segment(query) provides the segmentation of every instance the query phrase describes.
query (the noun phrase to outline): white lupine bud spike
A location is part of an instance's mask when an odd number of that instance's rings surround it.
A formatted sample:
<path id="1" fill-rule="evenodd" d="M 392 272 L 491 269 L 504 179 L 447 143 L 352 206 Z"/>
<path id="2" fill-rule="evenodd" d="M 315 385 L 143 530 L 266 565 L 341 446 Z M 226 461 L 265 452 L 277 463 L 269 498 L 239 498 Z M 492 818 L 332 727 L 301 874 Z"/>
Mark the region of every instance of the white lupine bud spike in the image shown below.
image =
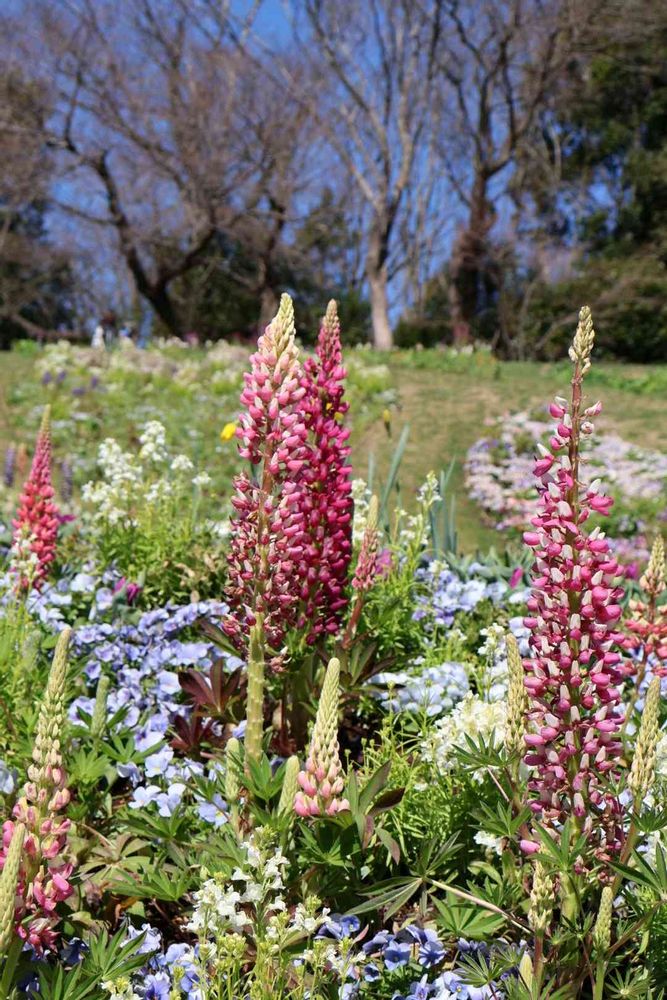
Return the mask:
<path id="1" fill-rule="evenodd" d="M 659 728 L 659 722 L 661 691 L 660 677 L 654 677 L 649 684 L 636 743 L 635 752 L 628 781 L 628 788 L 632 791 L 636 812 L 640 809 L 644 798 L 651 788 L 655 780 L 655 764 L 657 745 L 660 733 Z"/>
<path id="2" fill-rule="evenodd" d="M 570 359 L 581 367 L 581 375 L 586 374 L 591 364 L 590 358 L 593 347 L 595 335 L 590 307 L 585 306 L 580 309 L 578 325 L 572 345 L 569 350 Z"/>
<path id="3" fill-rule="evenodd" d="M 25 835 L 25 827 L 21 824 L 15 825 L 0 878 L 0 956 L 6 955 L 12 941 L 14 933 L 17 885 Z"/>
<path id="4" fill-rule="evenodd" d="M 298 787 L 299 759 L 294 755 L 287 759 L 285 766 L 282 789 L 278 807 L 278 815 L 293 815 L 294 802 Z"/>
<path id="5" fill-rule="evenodd" d="M 645 592 L 651 597 L 655 598 L 659 597 L 665 588 L 665 555 L 663 539 L 661 535 L 657 535 L 654 542 L 646 571 L 642 577 L 640 583 Z"/>
<path id="6" fill-rule="evenodd" d="M 542 862 L 538 860 L 535 864 L 532 889 L 530 895 L 530 906 L 528 916 L 528 921 L 532 929 L 537 936 L 543 936 L 548 928 L 551 921 L 554 902 L 554 886 L 553 879 Z"/>
<path id="7" fill-rule="evenodd" d="M 603 889 L 599 908 L 595 926 L 593 932 L 593 944 L 595 952 L 599 955 L 606 953 L 610 947 L 611 939 L 611 928 L 613 909 L 613 889 L 609 886 L 605 886 Z"/>
<path id="8" fill-rule="evenodd" d="M 506 644 L 509 679 L 508 702 L 508 717 L 506 739 L 507 750 L 511 754 L 521 754 L 524 748 L 525 716 L 528 700 L 524 680 L 524 669 L 517 641 L 513 634 L 506 634 Z"/>

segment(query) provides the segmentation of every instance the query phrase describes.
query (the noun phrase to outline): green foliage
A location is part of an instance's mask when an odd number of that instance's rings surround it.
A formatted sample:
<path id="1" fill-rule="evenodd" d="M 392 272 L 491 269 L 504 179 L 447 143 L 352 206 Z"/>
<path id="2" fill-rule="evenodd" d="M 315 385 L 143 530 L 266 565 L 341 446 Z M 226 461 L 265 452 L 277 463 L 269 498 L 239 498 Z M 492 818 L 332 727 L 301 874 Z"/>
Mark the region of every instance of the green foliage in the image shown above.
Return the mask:
<path id="1" fill-rule="evenodd" d="M 54 639 L 44 640 L 39 629 L 30 616 L 23 600 L 10 595 L 4 613 L 0 617 L 0 720 L 0 756 L 6 763 L 16 767 L 22 774 L 32 751 L 32 736 L 35 730 L 39 705 L 34 693 L 44 690 L 49 669 L 48 649 L 53 645 Z"/>
<path id="2" fill-rule="evenodd" d="M 126 930 L 122 928 L 112 937 L 103 929 L 90 939 L 90 949 L 80 965 L 66 972 L 63 965 L 40 965 L 39 973 L 40 983 L 40 996 L 50 1000 L 108 1000 L 108 991 L 103 988 L 102 983 L 127 977 L 145 963 L 147 957 L 138 951 L 144 936 L 126 942 Z"/>

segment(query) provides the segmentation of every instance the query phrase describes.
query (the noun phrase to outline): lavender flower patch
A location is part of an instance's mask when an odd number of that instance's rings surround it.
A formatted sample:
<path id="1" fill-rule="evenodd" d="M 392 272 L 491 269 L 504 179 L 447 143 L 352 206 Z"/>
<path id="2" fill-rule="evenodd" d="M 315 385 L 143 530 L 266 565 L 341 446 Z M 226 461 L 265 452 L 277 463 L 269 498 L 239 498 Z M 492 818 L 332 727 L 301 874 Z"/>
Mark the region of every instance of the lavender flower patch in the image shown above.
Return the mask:
<path id="1" fill-rule="evenodd" d="M 497 437 L 486 437 L 479 440 L 469 449 L 466 461 L 466 485 L 470 496 L 491 516 L 498 531 L 525 527 L 532 515 L 535 500 L 533 465 L 538 443 L 545 440 L 549 426 L 542 421 L 533 419 L 524 411 L 504 419 Z M 606 482 L 612 487 L 618 503 L 631 502 L 647 502 L 655 506 L 659 516 L 667 516 L 667 455 L 635 445 L 614 434 L 607 434 L 583 441 L 583 478 L 590 482 L 603 470 Z M 635 531 L 636 524 L 634 519 L 627 530 Z M 635 541 L 633 555 L 637 557 L 637 545 Z M 642 549 L 639 555 L 645 558 L 647 553 Z"/>

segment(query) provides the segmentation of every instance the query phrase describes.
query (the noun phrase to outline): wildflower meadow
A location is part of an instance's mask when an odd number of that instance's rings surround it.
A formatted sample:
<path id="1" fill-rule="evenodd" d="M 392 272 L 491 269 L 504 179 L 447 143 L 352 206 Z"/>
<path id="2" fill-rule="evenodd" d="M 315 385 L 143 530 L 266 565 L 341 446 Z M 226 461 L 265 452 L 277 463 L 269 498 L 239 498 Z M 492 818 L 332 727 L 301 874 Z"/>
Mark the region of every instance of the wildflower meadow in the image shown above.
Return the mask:
<path id="1" fill-rule="evenodd" d="M 7 392 L 21 431 L 5 433 L 0 512 L 0 1000 L 545 1000 L 661 998 L 667 989 L 667 601 L 664 538 L 667 515 L 667 456 L 654 439 L 640 444 L 607 420 L 596 393 L 618 375 L 597 363 L 592 311 L 581 308 L 566 359 L 541 367 L 539 381 L 490 417 L 477 413 L 458 468 L 445 453 L 431 470 L 422 464 L 447 415 L 432 408 L 423 441 L 404 433 L 401 372 L 445 372 L 492 387 L 505 376 L 488 350 L 406 351 L 388 363 L 363 348 L 343 348 L 336 301 L 326 307 L 313 350 L 300 347 L 291 297 L 286 294 L 254 347 L 222 342 L 207 347 L 170 340 L 141 349 L 131 342 L 80 348 L 65 341 L 22 353 L 22 375 Z M 478 544 L 461 546 L 456 493 L 477 519 Z M 640 392 L 659 399 L 661 369 Z"/>

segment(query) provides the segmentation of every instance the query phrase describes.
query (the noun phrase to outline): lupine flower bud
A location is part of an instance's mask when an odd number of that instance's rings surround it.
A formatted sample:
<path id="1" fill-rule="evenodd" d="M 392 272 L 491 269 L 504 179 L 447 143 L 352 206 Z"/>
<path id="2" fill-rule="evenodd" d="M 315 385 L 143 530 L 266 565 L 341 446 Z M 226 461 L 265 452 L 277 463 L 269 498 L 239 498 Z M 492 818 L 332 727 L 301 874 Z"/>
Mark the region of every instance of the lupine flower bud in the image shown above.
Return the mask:
<path id="1" fill-rule="evenodd" d="M 580 309 L 578 324 L 573 343 L 569 350 L 569 357 L 576 364 L 580 364 L 582 376 L 587 372 L 591 364 L 590 358 L 595 338 L 591 310 L 587 305 Z"/>
<path id="2" fill-rule="evenodd" d="M 537 860 L 534 868 L 532 889 L 530 895 L 530 906 L 528 916 L 528 921 L 531 928 L 537 936 L 543 936 L 549 927 L 553 910 L 555 892 L 553 879 L 542 862 Z"/>
<path id="3" fill-rule="evenodd" d="M 238 801 L 240 790 L 239 758 L 240 750 L 240 744 L 238 739 L 231 736 L 226 745 L 225 752 L 225 797 L 231 809 Z"/>
<path id="4" fill-rule="evenodd" d="M 338 659 L 330 659 L 326 672 L 311 739 L 308 759 L 304 770 L 300 772 L 297 779 L 300 789 L 295 796 L 294 807 L 297 814 L 303 817 L 316 816 L 324 814 L 332 815 L 349 808 L 348 800 L 339 798 L 344 788 L 344 779 L 339 753 L 338 734 L 338 710 L 340 665 Z"/>
<path id="5" fill-rule="evenodd" d="M 663 537 L 658 535 L 654 542 L 646 571 L 640 580 L 640 585 L 646 594 L 646 600 L 634 599 L 630 600 L 629 605 L 631 616 L 626 622 L 627 634 L 624 641 L 625 648 L 634 653 L 635 661 L 639 666 L 637 677 L 637 685 L 641 683 L 650 658 L 652 674 L 662 677 L 667 675 L 667 604 L 657 602 L 665 589 L 665 562 Z"/>
<path id="6" fill-rule="evenodd" d="M 665 588 L 665 556 L 663 539 L 661 535 L 657 535 L 654 541 L 646 572 L 640 580 L 640 584 L 645 592 L 651 597 L 656 598 L 660 596 Z"/>
<path id="7" fill-rule="evenodd" d="M 609 948 L 611 940 L 611 929 L 613 906 L 613 890 L 611 886 L 605 886 L 602 891 L 601 899 L 597 917 L 593 932 L 593 947 L 595 952 L 599 955 L 606 953 Z"/>
<path id="8" fill-rule="evenodd" d="M 25 834 L 25 827 L 21 824 L 16 824 L 13 829 L 9 846 L 0 877 L 0 956 L 4 956 L 7 952 L 15 932 L 15 912 L 19 872 Z"/>
<path id="9" fill-rule="evenodd" d="M 378 520 L 379 512 L 377 496 L 373 496 L 370 501 L 367 522 L 362 541 L 352 584 L 356 591 L 363 593 L 371 589 L 377 574 L 378 536 Z"/>
<path id="10" fill-rule="evenodd" d="M 28 768 L 28 780 L 13 810 L 14 820 L 25 827 L 26 833 L 20 867 L 17 893 L 16 930 L 40 955 L 45 948 L 53 948 L 57 935 L 54 928 L 59 919 L 55 911 L 58 903 L 67 899 L 72 891 L 69 881 L 73 865 L 63 860 L 70 823 L 58 815 L 66 806 L 70 799 L 60 749 L 60 739 L 65 723 L 65 689 L 68 648 L 72 629 L 64 628 L 59 636 L 43 702 L 40 708 L 31 764 Z M 4 823 L 0 856 L 0 868 L 7 865 L 16 822 L 9 820 Z"/>
<path id="11" fill-rule="evenodd" d="M 654 783 L 655 777 L 655 768 L 656 750 L 659 737 L 659 717 L 661 693 L 661 683 L 659 677 L 654 677 L 649 684 L 647 692 L 630 773 L 628 780 L 628 787 L 632 793 L 636 810 L 638 811 L 644 798 Z"/>
<path id="12" fill-rule="evenodd" d="M 263 710 L 264 675 L 264 636 L 262 615 L 260 615 L 250 631 L 250 636 L 247 672 L 247 723 L 245 737 L 245 755 L 247 760 L 259 760 L 262 750 L 263 723 L 264 719 Z"/>
<path id="13" fill-rule="evenodd" d="M 96 738 L 101 737 L 105 729 L 107 713 L 107 700 L 110 683 L 108 675 L 102 675 L 98 682 L 91 721 L 91 735 Z"/>
<path id="14" fill-rule="evenodd" d="M 514 755 L 522 753 L 524 749 L 525 718 L 528 702 L 527 694 L 524 682 L 524 669 L 516 638 L 509 632 L 506 636 L 506 644 L 509 678 L 508 701 L 508 715 L 505 742 L 509 754 Z"/>
<path id="15" fill-rule="evenodd" d="M 28 767 L 29 779 L 39 787 L 43 783 L 50 784 L 53 780 L 53 768 L 61 769 L 60 740 L 66 719 L 65 708 L 65 690 L 68 661 L 68 653 L 72 632 L 71 628 L 65 627 L 61 632 L 57 641 L 44 699 L 40 708 L 32 757 L 34 763 Z"/>
<path id="16" fill-rule="evenodd" d="M 294 755 L 289 757 L 285 765 L 282 789 L 278 807 L 278 813 L 280 816 L 292 813 L 298 788 L 299 761 L 297 756 Z"/>
<path id="17" fill-rule="evenodd" d="M 51 464 L 50 409 L 47 405 L 44 411 L 30 473 L 20 496 L 17 515 L 13 522 L 14 536 L 10 567 L 17 579 L 17 589 L 26 590 L 33 586 L 38 588 L 47 576 L 51 564 L 55 558 L 56 542 L 60 516 L 58 509 L 53 501 L 54 491 L 52 484 Z"/>

